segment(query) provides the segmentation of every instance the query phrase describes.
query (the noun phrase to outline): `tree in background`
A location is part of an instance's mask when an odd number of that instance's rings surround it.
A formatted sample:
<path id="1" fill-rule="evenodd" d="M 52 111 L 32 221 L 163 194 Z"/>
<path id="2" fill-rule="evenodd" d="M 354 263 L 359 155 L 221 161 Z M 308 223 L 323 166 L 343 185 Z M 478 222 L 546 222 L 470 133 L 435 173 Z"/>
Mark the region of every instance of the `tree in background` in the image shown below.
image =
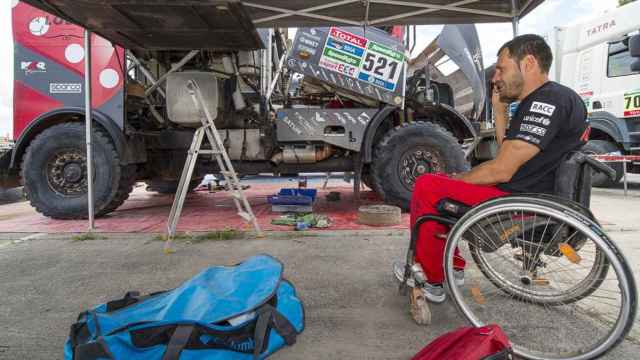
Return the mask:
<path id="1" fill-rule="evenodd" d="M 618 0 L 619 4 L 619 6 L 622 6 L 635 1 L 637 0 Z"/>

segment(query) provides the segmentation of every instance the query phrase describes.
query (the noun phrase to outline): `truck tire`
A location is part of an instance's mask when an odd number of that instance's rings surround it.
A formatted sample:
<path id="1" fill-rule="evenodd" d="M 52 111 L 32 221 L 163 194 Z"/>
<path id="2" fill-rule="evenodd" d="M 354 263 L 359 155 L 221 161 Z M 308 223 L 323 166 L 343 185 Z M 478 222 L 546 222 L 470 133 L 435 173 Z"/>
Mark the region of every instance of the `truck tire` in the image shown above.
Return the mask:
<path id="1" fill-rule="evenodd" d="M 109 213 L 115 210 L 126 201 L 129 197 L 132 191 L 137 179 L 137 165 L 127 165 L 125 166 L 121 166 L 121 180 L 117 190 L 116 195 L 113 199 L 105 208 L 99 215 L 104 215 Z"/>
<path id="2" fill-rule="evenodd" d="M 608 163 L 608 165 L 616 171 L 616 176 L 615 180 L 612 180 L 607 176 L 601 173 L 596 172 L 592 172 L 592 186 L 597 187 L 602 187 L 604 188 L 613 186 L 618 183 L 623 176 L 623 163 Z M 619 152 L 620 150 L 615 143 L 605 140 L 591 140 L 583 146 L 582 151 L 589 154 L 606 154 L 614 152 Z"/>
<path id="3" fill-rule="evenodd" d="M 37 211 L 48 217 L 56 219 L 83 219 L 88 217 L 87 201 L 85 127 L 82 123 L 62 123 L 48 128 L 36 136 L 27 149 L 21 165 L 21 176 L 26 197 Z M 93 145 L 94 175 L 94 203 L 96 216 L 101 216 L 112 211 L 124 202 L 130 193 L 135 177 L 135 169 L 120 165 L 120 158 L 108 136 L 98 129 L 94 134 Z"/>
<path id="4" fill-rule="evenodd" d="M 174 180 L 154 179 L 147 181 L 147 191 L 151 191 L 156 192 L 162 194 L 175 194 L 177 191 L 179 180 Z M 190 192 L 200 185 L 201 179 L 193 180 L 189 183 L 188 191 Z"/>
<path id="5" fill-rule="evenodd" d="M 371 168 L 375 186 L 379 188 L 379 193 L 387 203 L 398 206 L 405 210 L 408 210 L 416 178 L 424 174 L 438 172 L 449 173 L 466 171 L 470 167 L 465 158 L 464 153 L 456 138 L 450 133 L 440 126 L 432 123 L 423 122 L 403 123 L 386 134 L 380 143 L 376 145 L 373 161 Z"/>

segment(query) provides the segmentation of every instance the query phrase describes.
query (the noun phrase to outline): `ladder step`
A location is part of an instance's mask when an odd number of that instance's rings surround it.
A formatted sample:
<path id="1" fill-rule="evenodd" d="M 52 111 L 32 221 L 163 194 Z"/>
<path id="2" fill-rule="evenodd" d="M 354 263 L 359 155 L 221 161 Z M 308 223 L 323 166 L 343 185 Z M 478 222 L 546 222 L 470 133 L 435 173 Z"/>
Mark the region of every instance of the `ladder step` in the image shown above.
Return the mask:
<path id="1" fill-rule="evenodd" d="M 250 213 L 242 211 L 238 212 L 238 215 L 244 219 L 245 221 L 249 222 L 253 220 L 254 218 Z"/>
<path id="2" fill-rule="evenodd" d="M 233 179 L 234 177 L 235 179 L 236 173 L 233 171 L 220 171 L 220 173 L 224 175 Z"/>
<path id="3" fill-rule="evenodd" d="M 218 150 L 200 150 L 200 154 L 214 154 L 214 155 L 218 154 L 222 154 L 222 152 Z"/>

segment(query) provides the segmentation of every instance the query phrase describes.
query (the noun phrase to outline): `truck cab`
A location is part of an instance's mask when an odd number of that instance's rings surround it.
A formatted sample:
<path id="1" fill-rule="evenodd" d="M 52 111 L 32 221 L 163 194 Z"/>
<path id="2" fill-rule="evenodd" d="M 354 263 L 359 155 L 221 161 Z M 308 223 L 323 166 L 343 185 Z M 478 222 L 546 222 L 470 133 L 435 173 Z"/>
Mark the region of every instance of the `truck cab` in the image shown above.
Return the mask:
<path id="1" fill-rule="evenodd" d="M 554 53 L 554 64 L 551 70 L 551 78 L 575 90 L 583 99 L 588 110 L 592 129 L 589 142 L 584 149 L 595 154 L 640 155 L 640 71 L 631 68 L 635 60 L 629 49 L 629 39 L 637 33 L 640 26 L 635 16 L 640 10 L 640 3 L 636 2 L 618 8 L 590 21 L 573 26 L 556 28 L 546 37 Z M 619 176 L 614 182 L 601 175 L 594 175 L 594 186 L 611 186 L 623 176 L 622 163 L 612 163 Z M 630 172 L 640 172 L 640 163 L 631 163 Z"/>

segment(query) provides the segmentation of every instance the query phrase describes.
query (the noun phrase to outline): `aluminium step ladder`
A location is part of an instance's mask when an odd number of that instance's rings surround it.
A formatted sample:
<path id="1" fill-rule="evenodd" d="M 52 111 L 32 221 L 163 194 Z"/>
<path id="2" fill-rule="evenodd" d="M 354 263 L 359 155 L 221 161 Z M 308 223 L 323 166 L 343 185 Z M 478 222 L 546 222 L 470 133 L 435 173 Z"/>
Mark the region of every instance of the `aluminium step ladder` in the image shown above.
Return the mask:
<path id="1" fill-rule="evenodd" d="M 240 216 L 254 227 L 258 237 L 263 237 L 261 229 L 247 199 L 242 190 L 241 184 L 233 167 L 210 112 L 206 105 L 199 87 L 194 80 L 188 80 L 187 89 L 194 103 L 196 110 L 201 114 L 200 118 L 202 125 L 195 132 L 180 179 L 168 221 L 167 229 L 168 233 L 164 248 L 165 253 L 173 253 L 173 241 L 176 234 L 176 229 L 182 210 L 194 169 L 199 155 L 210 155 L 217 160 L 220 171 L 224 178 L 226 188 L 230 193 Z M 205 135 L 212 149 L 201 149 Z"/>

